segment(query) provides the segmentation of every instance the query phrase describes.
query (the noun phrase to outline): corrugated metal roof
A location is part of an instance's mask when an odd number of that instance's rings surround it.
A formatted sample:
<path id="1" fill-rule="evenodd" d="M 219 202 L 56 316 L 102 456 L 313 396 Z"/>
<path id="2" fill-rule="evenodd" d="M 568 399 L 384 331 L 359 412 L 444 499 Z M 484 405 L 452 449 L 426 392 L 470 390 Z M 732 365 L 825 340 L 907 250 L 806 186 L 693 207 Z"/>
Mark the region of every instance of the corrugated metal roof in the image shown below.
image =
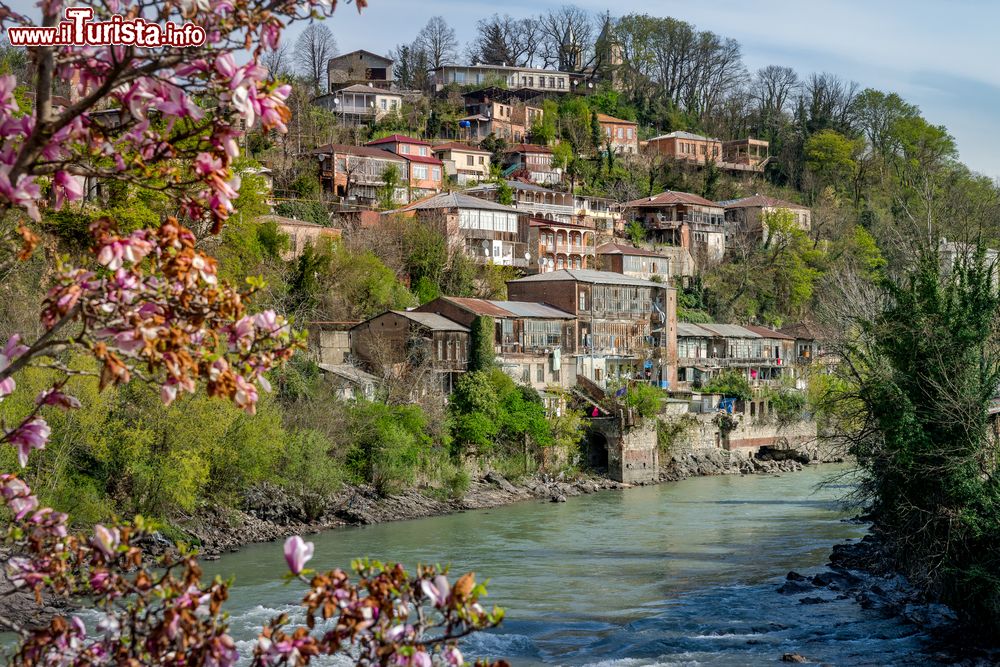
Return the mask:
<path id="1" fill-rule="evenodd" d="M 389 136 L 367 142 L 367 146 L 374 146 L 389 143 L 403 143 L 410 144 L 432 146 L 429 142 L 416 138 L 398 134 L 394 134 Z"/>
<path id="2" fill-rule="evenodd" d="M 351 93 L 364 93 L 376 95 L 397 97 L 401 99 L 403 97 L 398 93 L 393 91 L 360 84 L 356 84 L 338 89 L 335 92 L 340 93 L 346 92 Z"/>
<path id="3" fill-rule="evenodd" d="M 649 141 L 654 141 L 671 138 L 678 138 L 692 140 L 715 141 L 720 141 L 719 139 L 707 137 L 706 136 L 684 131 L 676 131 L 655 137 Z"/>
<path id="4" fill-rule="evenodd" d="M 457 192 L 442 193 L 408 206 L 392 211 L 394 213 L 415 210 L 431 210 L 457 208 L 500 211 L 512 213 L 519 213 L 514 208 L 484 199 Z"/>
<path id="5" fill-rule="evenodd" d="M 430 313 L 413 311 L 391 311 L 432 330 L 445 331 L 454 331 L 469 332 L 468 328 L 443 316 L 434 313 Z"/>
<path id="6" fill-rule="evenodd" d="M 618 118 L 605 114 L 601 113 L 596 113 L 599 122 L 613 123 L 626 124 L 637 125 L 636 121 L 632 121 Z"/>
<path id="7" fill-rule="evenodd" d="M 655 207 L 668 205 L 685 204 L 699 205 L 719 208 L 723 207 L 696 194 L 671 191 L 667 191 L 656 195 L 631 201 L 624 205 L 627 208 L 632 208 Z"/>
<path id="8" fill-rule="evenodd" d="M 761 336 L 739 325 L 725 324 L 719 324 L 714 323 L 710 324 L 699 324 L 699 326 L 722 337 L 737 338 L 760 338 Z"/>
<path id="9" fill-rule="evenodd" d="M 764 195 L 758 194 L 739 199 L 716 202 L 727 209 L 767 207 L 770 208 L 781 208 L 797 210 L 810 210 L 806 206 Z"/>
<path id="10" fill-rule="evenodd" d="M 679 322 L 677 324 L 677 333 L 678 337 L 713 337 L 714 335 L 710 332 L 693 323 Z"/>
<path id="11" fill-rule="evenodd" d="M 599 255 L 607 255 L 616 254 L 635 256 L 641 256 L 656 257 L 666 259 L 668 257 L 646 249 L 614 243 L 606 243 L 597 247 L 595 252 Z"/>
<path id="12" fill-rule="evenodd" d="M 325 364 L 321 363 L 316 365 L 322 370 L 355 382 L 365 382 L 375 384 L 380 380 L 372 375 L 356 367 L 349 364 Z"/>
<path id="13" fill-rule="evenodd" d="M 511 301 L 494 301 L 489 302 L 508 311 L 517 317 L 545 319 L 574 319 L 574 315 L 545 304 L 533 302 Z"/>
<path id="14" fill-rule="evenodd" d="M 784 333 L 764 327 L 753 325 L 745 325 L 747 329 L 759 335 L 764 338 L 780 339 L 787 340 L 795 340 L 794 337 Z"/>
<path id="15" fill-rule="evenodd" d="M 571 281 L 595 284 L 607 284 L 667 288 L 667 285 L 637 278 L 618 273 L 583 269 L 561 270 L 536 274 L 508 282 L 515 283 L 540 282 L 552 282 Z"/>

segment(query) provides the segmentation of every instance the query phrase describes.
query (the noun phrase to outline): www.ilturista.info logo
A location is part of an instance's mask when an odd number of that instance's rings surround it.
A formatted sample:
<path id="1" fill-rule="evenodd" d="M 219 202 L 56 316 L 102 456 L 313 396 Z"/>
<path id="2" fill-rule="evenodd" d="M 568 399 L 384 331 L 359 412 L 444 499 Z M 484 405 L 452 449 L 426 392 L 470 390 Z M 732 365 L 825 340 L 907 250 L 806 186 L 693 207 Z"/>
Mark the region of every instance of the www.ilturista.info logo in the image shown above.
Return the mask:
<path id="1" fill-rule="evenodd" d="M 206 30 L 188 21 L 182 25 L 174 22 L 162 24 L 147 21 L 141 17 L 128 19 L 120 15 L 114 15 L 107 21 L 92 21 L 94 10 L 89 7 L 71 7 L 64 10 L 65 19 L 51 27 L 9 27 L 7 31 L 11 46 L 64 46 L 68 45 L 91 46 L 106 45 L 133 46 L 145 48 L 202 46 L 206 39 Z"/>

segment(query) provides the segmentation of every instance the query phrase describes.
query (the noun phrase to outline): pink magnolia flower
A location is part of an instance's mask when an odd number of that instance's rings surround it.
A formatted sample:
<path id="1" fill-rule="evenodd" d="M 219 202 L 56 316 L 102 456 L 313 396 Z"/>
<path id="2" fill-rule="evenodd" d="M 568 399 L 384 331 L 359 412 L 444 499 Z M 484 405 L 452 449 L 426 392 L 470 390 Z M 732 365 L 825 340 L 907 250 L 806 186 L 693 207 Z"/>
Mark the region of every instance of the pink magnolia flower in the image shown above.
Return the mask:
<path id="1" fill-rule="evenodd" d="M 460 667 L 464 664 L 464 660 L 462 654 L 456 646 L 449 646 L 443 651 L 442 656 L 447 664 L 453 667 Z"/>
<path id="2" fill-rule="evenodd" d="M 37 417 L 16 428 L 7 434 L 6 440 L 17 449 L 19 462 L 22 467 L 26 466 L 30 452 L 34 449 L 44 449 L 52 430 L 42 417 Z"/>
<path id="3" fill-rule="evenodd" d="M 421 587 L 423 592 L 431 601 L 436 607 L 443 607 L 447 602 L 450 592 L 450 585 L 446 577 L 442 575 L 437 575 L 433 581 L 425 579 L 421 583 Z"/>
<path id="4" fill-rule="evenodd" d="M 311 542 L 306 542 L 299 536 L 292 536 L 287 539 L 284 545 L 284 556 L 291 572 L 296 575 L 300 574 L 303 570 L 306 563 L 313 557 L 314 549 L 314 544 Z"/>
<path id="5" fill-rule="evenodd" d="M 54 181 L 55 203 L 56 210 L 61 209 L 65 201 L 77 201 L 83 198 L 83 186 L 82 179 L 72 175 L 65 171 L 59 171 L 55 173 Z"/>
<path id="6" fill-rule="evenodd" d="M 109 559 L 113 558 L 120 543 L 120 534 L 118 528 L 108 528 L 99 523 L 94 526 L 94 536 L 92 540 L 93 545 L 98 549 Z"/>
<path id="7" fill-rule="evenodd" d="M 67 411 L 71 409 L 78 409 L 82 406 L 79 400 L 54 388 L 49 388 L 40 393 L 36 398 L 36 404 L 41 405 L 54 406 Z"/>
<path id="8" fill-rule="evenodd" d="M 249 414 L 253 415 L 256 411 L 256 404 L 258 400 L 258 393 L 256 387 L 245 379 L 242 375 L 236 375 L 235 381 L 236 385 L 236 392 L 234 398 L 236 404 Z"/>
<path id="9" fill-rule="evenodd" d="M 14 497 L 8 501 L 8 506 L 13 513 L 15 520 L 21 521 L 28 513 L 34 511 L 38 506 L 38 502 L 37 497 L 30 495 Z"/>

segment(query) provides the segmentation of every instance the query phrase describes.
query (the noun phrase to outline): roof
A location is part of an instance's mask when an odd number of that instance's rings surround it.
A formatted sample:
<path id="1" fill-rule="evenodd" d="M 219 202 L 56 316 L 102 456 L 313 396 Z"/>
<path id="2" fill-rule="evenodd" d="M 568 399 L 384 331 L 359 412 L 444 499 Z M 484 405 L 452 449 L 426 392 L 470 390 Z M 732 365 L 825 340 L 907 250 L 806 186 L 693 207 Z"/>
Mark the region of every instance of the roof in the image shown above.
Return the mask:
<path id="1" fill-rule="evenodd" d="M 340 234 L 342 230 L 335 228 L 329 227 L 315 223 L 276 215 L 268 214 L 257 218 L 257 222 L 274 222 L 279 225 L 307 227 L 329 230 L 332 234 Z"/>
<path id="2" fill-rule="evenodd" d="M 614 123 L 636 125 L 638 124 L 634 121 L 626 120 L 617 118 L 606 114 L 598 113 L 597 116 L 599 122 L 606 123 Z"/>
<path id="3" fill-rule="evenodd" d="M 366 146 L 374 146 L 389 143 L 405 143 L 430 146 L 430 142 L 400 134 L 393 134 L 393 135 L 367 142 Z"/>
<path id="4" fill-rule="evenodd" d="M 585 269 L 563 269 L 550 272 L 536 274 L 508 282 L 513 283 L 546 282 L 560 282 L 569 281 L 596 284 L 610 284 L 667 288 L 665 284 L 633 277 L 618 273 Z"/>
<path id="5" fill-rule="evenodd" d="M 821 326 L 808 322 L 803 322 L 799 323 L 794 323 L 783 327 L 778 331 L 796 339 L 805 340 L 825 340 L 831 337 L 829 333 Z"/>
<path id="6" fill-rule="evenodd" d="M 528 223 L 530 227 L 563 227 L 576 228 L 590 231 L 594 231 L 594 226 L 572 222 L 564 222 L 539 218 L 530 218 Z"/>
<path id="7" fill-rule="evenodd" d="M 602 255 L 618 254 L 625 255 L 640 256 L 657 257 L 667 259 L 667 257 L 658 253 L 642 248 L 614 243 L 606 243 L 597 247 L 595 251 L 598 255 Z"/>
<path id="8" fill-rule="evenodd" d="M 764 338 L 780 339 L 787 340 L 794 340 L 795 338 L 785 333 L 764 327 L 753 325 L 745 325 L 745 328 L 758 335 Z"/>
<path id="9" fill-rule="evenodd" d="M 401 94 L 389 90 L 377 88 L 362 84 L 354 84 L 344 88 L 336 89 L 336 93 L 348 92 L 353 93 L 360 93 L 375 94 L 385 96 L 390 96 L 402 98 Z"/>
<path id="10" fill-rule="evenodd" d="M 742 326 L 738 325 L 728 324 L 704 323 L 697 326 L 708 331 L 717 336 L 731 338 L 760 338 L 760 335 Z"/>
<path id="11" fill-rule="evenodd" d="M 457 142 L 449 142 L 444 144 L 438 145 L 433 147 L 433 152 L 444 151 L 461 151 L 491 155 L 490 151 L 485 150 L 471 145 Z"/>
<path id="12" fill-rule="evenodd" d="M 443 164 L 441 160 L 435 157 L 429 156 L 424 156 L 408 154 L 399 154 L 400 157 L 410 162 L 424 163 L 428 164 L 439 165 Z"/>
<path id="13" fill-rule="evenodd" d="M 392 59 L 363 49 L 359 49 L 337 56 L 333 56 L 330 60 L 330 62 L 346 59 L 357 54 L 362 53 L 366 54 L 385 61 L 390 64 L 394 62 Z"/>
<path id="14" fill-rule="evenodd" d="M 468 328 L 443 316 L 433 313 L 413 311 L 388 311 L 404 317 L 430 330 L 443 331 L 452 331 L 469 332 Z"/>
<path id="15" fill-rule="evenodd" d="M 677 322 L 677 337 L 714 337 L 714 334 L 706 330 L 695 324 L 684 322 Z"/>
<path id="16" fill-rule="evenodd" d="M 772 208 L 780 208 L 802 210 L 809 210 L 808 207 L 798 204 L 759 194 L 755 194 L 751 196 L 738 199 L 716 202 L 721 206 L 727 209 L 767 207 Z"/>
<path id="17" fill-rule="evenodd" d="M 546 319 L 574 319 L 573 315 L 559 309 L 540 303 L 515 301 L 487 300 L 482 299 L 444 296 L 441 300 L 451 303 L 458 307 L 478 315 L 506 318 L 514 317 Z"/>
<path id="18" fill-rule="evenodd" d="M 654 141 L 671 138 L 676 138 L 692 140 L 713 141 L 721 141 L 718 139 L 683 131 L 675 131 L 673 132 L 658 136 L 651 139 L 648 141 Z"/>
<path id="19" fill-rule="evenodd" d="M 544 187 L 540 185 L 516 180 L 505 180 L 505 183 L 510 187 L 515 190 L 535 192 L 541 192 L 553 194 L 567 195 L 571 193 Z M 496 183 L 483 183 L 474 187 L 467 189 L 468 192 L 482 192 L 491 191 L 497 189 Z"/>
<path id="20" fill-rule="evenodd" d="M 482 210 L 488 210 L 518 213 L 515 208 L 459 192 L 447 192 L 438 194 L 391 212 L 401 212 L 415 210 L 433 210 L 459 208 Z"/>
<path id="21" fill-rule="evenodd" d="M 360 384 L 364 383 L 375 384 L 379 382 L 378 378 L 356 367 L 349 364 L 325 364 L 321 363 L 316 365 L 322 370 L 352 382 Z"/>
<path id="22" fill-rule="evenodd" d="M 394 153 L 378 148 L 374 148 L 366 146 L 357 146 L 341 144 L 326 144 L 310 152 L 315 155 L 329 153 L 335 153 L 391 160 L 400 162 L 404 161 L 402 157 Z"/>
<path id="23" fill-rule="evenodd" d="M 474 65 L 447 64 L 434 68 L 430 71 L 436 71 L 448 68 L 465 69 L 486 69 L 504 71 L 543 72 L 547 74 L 560 75 L 566 75 L 570 73 L 561 71 L 541 68 L 523 67 L 518 67 L 501 65 L 478 64 Z"/>
<path id="24" fill-rule="evenodd" d="M 624 204 L 626 208 L 656 207 L 683 204 L 707 206 L 718 208 L 722 208 L 720 205 L 695 194 L 689 193 L 670 191 L 669 190 L 651 197 L 634 200 Z"/>
<path id="25" fill-rule="evenodd" d="M 552 154 L 553 150 L 546 146 L 531 144 L 523 144 L 517 144 L 509 147 L 504 151 L 507 153 L 531 153 Z"/>

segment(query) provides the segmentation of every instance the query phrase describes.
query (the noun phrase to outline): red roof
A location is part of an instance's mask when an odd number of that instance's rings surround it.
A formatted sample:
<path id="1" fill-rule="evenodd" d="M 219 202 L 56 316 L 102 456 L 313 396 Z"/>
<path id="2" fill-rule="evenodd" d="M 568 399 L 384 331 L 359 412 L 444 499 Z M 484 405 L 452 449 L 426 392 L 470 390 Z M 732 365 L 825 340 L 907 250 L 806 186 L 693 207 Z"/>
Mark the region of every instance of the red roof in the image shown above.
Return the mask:
<path id="1" fill-rule="evenodd" d="M 545 146 L 530 144 L 525 144 L 521 144 L 513 145 L 506 150 L 507 153 L 535 153 L 552 154 L 552 151 L 549 147 Z"/>
<path id="2" fill-rule="evenodd" d="M 401 156 L 386 150 L 364 146 L 358 146 L 339 144 L 327 144 L 318 148 L 311 152 L 313 154 L 333 153 L 392 160 L 401 161 Z"/>
<path id="3" fill-rule="evenodd" d="M 808 208 L 802 205 L 759 194 L 731 201 L 725 202 L 725 209 L 748 208 L 780 208 L 802 210 L 808 210 Z"/>
<path id="4" fill-rule="evenodd" d="M 695 194 L 681 192 L 667 191 L 654 196 L 635 200 L 627 203 L 624 207 L 629 208 L 655 207 L 682 204 L 706 206 L 717 208 L 723 208 L 720 205 Z"/>
<path id="5" fill-rule="evenodd" d="M 617 118 L 606 114 L 598 113 L 597 116 L 599 122 L 604 123 L 611 123 L 622 124 L 637 125 L 636 121 L 631 121 Z"/>
<path id="6" fill-rule="evenodd" d="M 485 154 L 490 154 L 490 151 L 485 150 L 475 146 L 457 142 L 451 142 L 432 147 L 435 152 L 452 150 L 470 152 Z"/>
<path id="7" fill-rule="evenodd" d="M 402 143 L 431 146 L 429 142 L 419 139 L 397 134 L 392 135 L 384 138 L 371 141 L 366 144 L 368 146 L 372 146 L 390 143 Z"/>
<path id="8" fill-rule="evenodd" d="M 423 163 L 437 165 L 443 165 L 442 161 L 434 157 L 406 154 L 399 154 L 400 157 L 411 162 Z"/>

